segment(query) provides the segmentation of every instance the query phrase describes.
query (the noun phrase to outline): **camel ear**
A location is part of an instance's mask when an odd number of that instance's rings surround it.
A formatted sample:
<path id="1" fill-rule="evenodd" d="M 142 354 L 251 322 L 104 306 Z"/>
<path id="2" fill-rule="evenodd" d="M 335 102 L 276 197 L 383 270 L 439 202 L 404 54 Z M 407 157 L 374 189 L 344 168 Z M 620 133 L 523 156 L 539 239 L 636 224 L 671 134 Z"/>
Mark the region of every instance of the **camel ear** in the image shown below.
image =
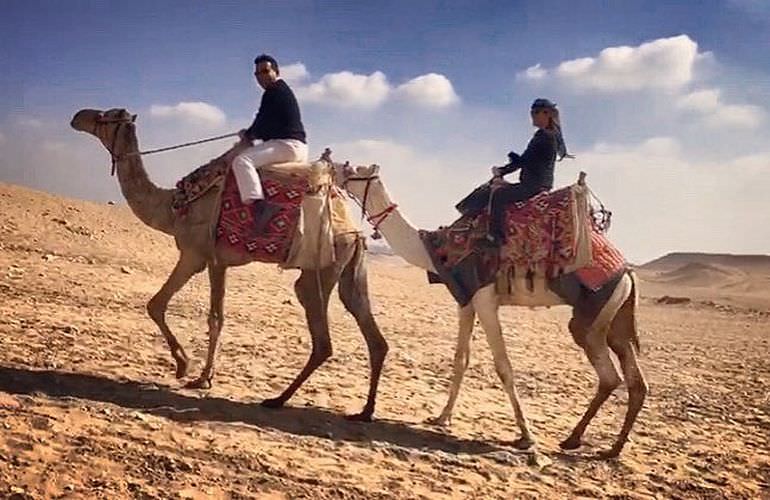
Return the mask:
<path id="1" fill-rule="evenodd" d="M 134 123 L 137 117 L 137 114 L 133 114 L 132 116 L 131 114 L 131 122 Z"/>
<path id="2" fill-rule="evenodd" d="M 378 175 L 380 167 L 380 166 L 376 164 L 372 164 L 370 168 L 371 168 L 371 176 Z"/>

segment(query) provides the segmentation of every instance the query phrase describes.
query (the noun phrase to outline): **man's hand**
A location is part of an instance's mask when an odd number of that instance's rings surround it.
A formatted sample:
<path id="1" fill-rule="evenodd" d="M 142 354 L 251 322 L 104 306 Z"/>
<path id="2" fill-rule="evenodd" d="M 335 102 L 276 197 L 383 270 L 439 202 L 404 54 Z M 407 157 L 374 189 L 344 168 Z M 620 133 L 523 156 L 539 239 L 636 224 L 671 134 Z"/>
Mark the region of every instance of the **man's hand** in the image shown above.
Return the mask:
<path id="1" fill-rule="evenodd" d="M 501 178 L 503 175 L 501 167 L 495 166 L 494 165 L 491 169 L 492 176 L 496 178 Z"/>
<path id="2" fill-rule="evenodd" d="M 242 141 L 248 141 L 250 142 L 246 135 L 247 133 L 247 129 L 242 129 L 238 131 L 238 133 L 239 139 Z"/>

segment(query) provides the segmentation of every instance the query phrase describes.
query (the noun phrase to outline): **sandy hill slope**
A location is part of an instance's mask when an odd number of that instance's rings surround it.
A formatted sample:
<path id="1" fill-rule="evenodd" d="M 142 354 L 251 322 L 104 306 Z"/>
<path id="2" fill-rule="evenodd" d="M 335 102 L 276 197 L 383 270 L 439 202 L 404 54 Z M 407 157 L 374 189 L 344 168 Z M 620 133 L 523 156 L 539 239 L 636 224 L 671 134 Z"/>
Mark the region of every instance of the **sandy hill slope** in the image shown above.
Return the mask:
<path id="1" fill-rule="evenodd" d="M 690 264 L 697 264 L 721 266 L 736 268 L 748 272 L 760 271 L 765 272 L 770 272 L 770 255 L 745 255 L 723 254 L 697 253 L 687 253 L 679 252 L 677 253 L 670 253 L 640 266 L 644 270 L 660 272 L 669 271 Z"/>
<path id="2" fill-rule="evenodd" d="M 225 329 L 212 390 L 187 390 L 175 379 L 167 346 L 146 313 L 145 304 L 166 279 L 178 255 L 171 238 L 143 226 L 125 207 L 67 199 L 0 183 L 0 498 L 219 499 L 282 498 L 332 499 L 437 498 L 760 498 L 770 494 L 770 428 L 768 316 L 742 309 L 720 309 L 700 304 L 660 305 L 644 300 L 639 310 L 643 366 L 651 392 L 623 456 L 618 461 L 595 461 L 595 452 L 607 447 L 620 428 L 627 395 L 622 387 L 603 406 L 589 428 L 584 449 L 563 454 L 558 446 L 582 415 L 595 390 L 596 375 L 565 329 L 571 312 L 565 306 L 539 310 L 503 308 L 501 318 L 519 393 L 539 441 L 540 461 L 512 451 L 511 443 L 517 436 L 512 411 L 498 379 L 482 331 L 475 329 L 470 361 L 450 429 L 423 423 L 439 412 L 446 399 L 456 335 L 456 306 L 442 285 L 427 285 L 425 273 L 392 256 L 369 260 L 369 286 L 375 317 L 390 345 L 379 393 L 375 423 L 349 423 L 343 415 L 360 410 L 367 392 L 368 361 L 362 335 L 335 295 L 328 306 L 334 354 L 282 410 L 267 410 L 256 403 L 281 392 L 302 367 L 311 349 L 304 314 L 292 292 L 296 271 L 280 272 L 275 265 L 253 264 L 228 271 Z M 208 284 L 204 273 L 194 278 L 171 302 L 167 320 L 192 359 L 191 376 L 199 374 L 207 345 Z M 685 287 L 667 282 L 705 273 L 712 280 L 723 280 L 727 262 L 707 262 L 688 268 L 689 260 L 665 270 L 673 275 L 641 270 L 659 281 L 644 281 L 643 294 L 652 286 L 736 295 L 731 285 Z"/>
<path id="3" fill-rule="evenodd" d="M 743 255 L 692 253 L 672 253 L 640 266 L 638 270 L 640 277 L 644 280 L 643 293 L 648 296 L 675 296 L 686 297 L 701 301 L 708 301 L 728 304 L 734 306 L 770 310 L 770 256 L 762 255 Z"/>

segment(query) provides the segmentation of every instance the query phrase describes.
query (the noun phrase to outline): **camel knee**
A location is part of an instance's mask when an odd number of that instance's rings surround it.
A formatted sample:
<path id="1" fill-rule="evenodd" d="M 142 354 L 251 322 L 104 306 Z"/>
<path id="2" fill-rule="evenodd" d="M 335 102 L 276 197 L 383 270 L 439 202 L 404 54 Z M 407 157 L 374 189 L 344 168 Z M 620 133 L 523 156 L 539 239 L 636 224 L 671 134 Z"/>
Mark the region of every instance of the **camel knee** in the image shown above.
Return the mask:
<path id="1" fill-rule="evenodd" d="M 466 349 L 459 349 L 455 352 L 454 361 L 454 365 L 459 368 L 463 370 L 467 369 L 469 362 L 469 351 Z"/>
<path id="2" fill-rule="evenodd" d="M 319 363 L 322 363 L 328 359 L 332 356 L 333 352 L 332 346 L 330 342 L 324 342 L 313 345 L 312 357 Z"/>
<path id="3" fill-rule="evenodd" d="M 156 297 L 154 297 L 148 301 L 146 305 L 146 310 L 151 319 L 157 322 L 163 322 L 166 309 L 166 303 L 165 303 Z"/>
<path id="4" fill-rule="evenodd" d="M 582 321 L 575 317 L 572 317 L 568 324 L 568 328 L 571 334 L 573 339 L 578 346 L 585 349 L 587 344 L 587 337 L 588 329 Z"/>
<path id="5" fill-rule="evenodd" d="M 224 321 L 223 317 L 216 313 L 210 313 L 208 317 L 207 322 L 210 331 L 221 330 L 223 326 Z"/>
<path id="6" fill-rule="evenodd" d="M 504 361 L 499 361 L 495 360 L 495 370 L 497 374 L 504 386 L 509 386 L 513 384 L 512 368 L 509 363 L 507 363 Z"/>

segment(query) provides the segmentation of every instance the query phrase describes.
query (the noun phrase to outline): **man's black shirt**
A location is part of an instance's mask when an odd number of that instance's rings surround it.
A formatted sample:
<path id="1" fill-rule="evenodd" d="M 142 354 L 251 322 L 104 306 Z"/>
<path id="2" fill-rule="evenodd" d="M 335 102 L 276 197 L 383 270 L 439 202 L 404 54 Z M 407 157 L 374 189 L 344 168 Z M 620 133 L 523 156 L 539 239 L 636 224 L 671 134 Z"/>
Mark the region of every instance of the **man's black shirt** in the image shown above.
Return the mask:
<path id="1" fill-rule="evenodd" d="M 306 143 L 306 136 L 302 122 L 298 103 L 292 91 L 284 81 L 279 79 L 265 91 L 262 97 L 260 107 L 254 121 L 246 131 L 246 137 L 251 140 L 259 139 L 263 141 L 274 139 L 294 139 Z"/>

